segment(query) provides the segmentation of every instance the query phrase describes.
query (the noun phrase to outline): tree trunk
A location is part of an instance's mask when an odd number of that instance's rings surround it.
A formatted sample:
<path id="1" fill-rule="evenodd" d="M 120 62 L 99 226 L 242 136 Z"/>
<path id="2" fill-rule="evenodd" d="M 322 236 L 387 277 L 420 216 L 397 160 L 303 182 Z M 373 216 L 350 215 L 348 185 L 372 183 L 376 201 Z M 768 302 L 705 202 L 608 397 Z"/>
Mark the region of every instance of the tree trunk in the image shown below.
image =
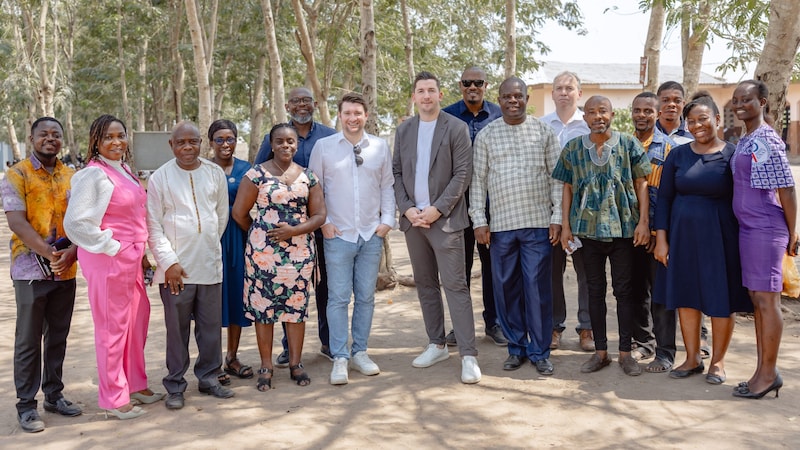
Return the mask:
<path id="1" fill-rule="evenodd" d="M 179 51 L 179 47 L 181 42 L 181 28 L 182 20 L 177 19 L 183 16 L 183 3 L 179 0 L 173 0 L 172 9 L 174 20 L 170 35 L 170 44 L 172 64 L 174 69 L 172 80 L 172 99 L 175 110 L 174 123 L 183 119 L 182 105 L 185 81 L 185 71 L 184 64 Z"/>
<path id="2" fill-rule="evenodd" d="M 764 82 L 769 90 L 769 101 L 770 113 L 774 120 L 775 126 L 779 131 L 783 126 L 781 118 L 784 108 L 787 88 L 791 75 L 793 66 L 800 43 L 800 3 L 796 0 L 772 0 L 770 4 L 769 26 L 763 50 L 757 64 L 755 71 L 755 78 Z"/>
<path id="3" fill-rule="evenodd" d="M 321 121 L 327 124 L 331 122 L 327 99 L 323 97 L 321 84 L 317 72 L 316 61 L 310 36 L 300 0 L 292 0 L 292 5 L 296 16 L 297 28 L 295 36 L 300 46 L 301 52 L 306 62 L 306 80 L 311 85 L 311 89 L 318 102 L 318 108 Z"/>
<path id="4" fill-rule="evenodd" d="M 287 117 L 284 105 L 285 94 L 284 87 L 284 80 L 281 60 L 275 30 L 275 25 L 272 7 L 271 0 L 261 0 L 261 5 L 264 22 L 265 32 L 267 44 L 267 51 L 269 56 L 270 74 L 270 102 L 271 116 L 274 118 L 273 123 L 283 123 L 287 121 Z"/>
<path id="5" fill-rule="evenodd" d="M 409 84 L 411 86 L 416 75 L 414 64 L 414 52 L 413 33 L 411 29 L 408 11 L 407 0 L 401 0 L 400 4 L 403 21 L 405 40 L 404 49 L 406 57 L 406 66 Z M 405 115 L 410 116 L 414 115 L 414 103 L 410 96 L 406 105 Z"/>
<path id="6" fill-rule="evenodd" d="M 361 0 L 360 7 L 360 26 L 361 48 L 359 60 L 362 66 L 362 93 L 369 107 L 369 113 L 365 129 L 369 133 L 379 135 L 377 120 L 377 46 L 375 31 L 375 24 L 373 6 L 373 0 Z"/>
<path id="7" fill-rule="evenodd" d="M 6 127 L 10 145 L 12 150 L 14 161 L 18 161 L 22 159 L 19 142 L 17 138 L 15 127 L 13 120 L 9 114 L 5 116 Z"/>
<path id="8" fill-rule="evenodd" d="M 651 7 L 651 12 L 645 46 L 643 55 L 648 58 L 648 68 L 644 88 L 644 90 L 655 93 L 659 85 L 659 81 L 660 51 L 666 14 L 665 6 L 663 0 L 654 0 Z"/>
<path id="9" fill-rule="evenodd" d="M 67 145 L 69 149 L 70 160 L 77 169 L 78 166 L 78 159 L 77 157 L 79 150 L 75 141 L 73 121 L 73 111 L 72 104 L 68 103 L 65 107 L 65 130 Z"/>
<path id="10" fill-rule="evenodd" d="M 516 0 L 506 0 L 506 19 L 505 23 L 506 41 L 505 55 L 504 72 L 504 78 L 512 77 L 516 75 Z"/>
<path id="11" fill-rule="evenodd" d="M 129 128 L 132 126 L 132 116 L 129 104 L 127 89 L 125 56 L 122 35 L 122 23 L 123 19 L 122 6 L 122 0 L 117 0 L 117 28 L 116 33 L 118 53 L 118 62 L 120 69 L 120 94 L 122 106 L 122 117 Z"/>
<path id="12" fill-rule="evenodd" d="M 139 80 L 139 96 L 137 104 L 137 112 L 136 131 L 146 131 L 146 115 L 145 111 L 146 105 L 145 101 L 147 93 L 147 58 L 149 42 L 149 37 L 144 37 L 140 53 L 139 54 L 138 69 L 137 69 Z M 132 124 L 127 125 L 132 128 Z"/>
<path id="13" fill-rule="evenodd" d="M 205 43 L 203 28 L 199 19 L 197 7 L 195 0 L 185 0 L 186 15 L 191 38 L 193 51 L 195 72 L 197 84 L 198 98 L 198 127 L 202 136 L 209 126 L 212 120 L 212 97 L 209 79 L 209 59 L 206 53 L 206 41 Z M 216 17 L 211 17 L 212 22 L 216 23 Z M 206 150 L 209 148 L 205 146 Z"/>
<path id="14" fill-rule="evenodd" d="M 681 15 L 681 26 L 683 73 L 683 86 L 687 98 L 694 94 L 698 85 L 702 66 L 702 62 L 708 34 L 711 9 L 711 0 L 699 1 L 696 12 L 690 2 L 683 1 Z"/>
<path id="15" fill-rule="evenodd" d="M 250 115 L 251 127 L 248 154 L 248 162 L 253 162 L 259 150 L 263 135 L 262 128 L 264 113 L 264 87 L 266 75 L 267 59 L 267 55 L 263 53 L 259 55 L 257 77 L 255 81 L 254 86 L 250 101 Z"/>

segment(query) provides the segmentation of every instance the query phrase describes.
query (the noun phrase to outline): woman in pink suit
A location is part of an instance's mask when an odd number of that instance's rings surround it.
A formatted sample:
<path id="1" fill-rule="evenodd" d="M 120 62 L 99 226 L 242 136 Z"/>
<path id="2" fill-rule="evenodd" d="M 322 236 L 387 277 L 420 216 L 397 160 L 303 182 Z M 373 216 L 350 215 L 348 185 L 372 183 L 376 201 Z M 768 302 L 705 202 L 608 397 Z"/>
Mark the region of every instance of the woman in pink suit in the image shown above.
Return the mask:
<path id="1" fill-rule="evenodd" d="M 133 419 L 144 414 L 145 410 L 135 405 L 139 403 L 152 403 L 162 399 L 164 394 L 149 391 L 145 367 L 144 350 L 148 327 L 150 308 L 143 277 L 143 264 L 146 260 L 145 247 L 148 235 L 146 224 L 146 192 L 128 166 L 123 162 L 128 150 L 127 129 L 122 121 L 110 115 L 102 115 L 91 124 L 89 146 L 89 164 L 73 176 L 71 196 L 64 221 L 64 227 L 69 238 L 79 247 L 78 254 L 83 275 L 87 281 L 89 298 L 95 329 L 95 342 L 99 383 L 98 405 L 110 414 L 122 419 Z"/>

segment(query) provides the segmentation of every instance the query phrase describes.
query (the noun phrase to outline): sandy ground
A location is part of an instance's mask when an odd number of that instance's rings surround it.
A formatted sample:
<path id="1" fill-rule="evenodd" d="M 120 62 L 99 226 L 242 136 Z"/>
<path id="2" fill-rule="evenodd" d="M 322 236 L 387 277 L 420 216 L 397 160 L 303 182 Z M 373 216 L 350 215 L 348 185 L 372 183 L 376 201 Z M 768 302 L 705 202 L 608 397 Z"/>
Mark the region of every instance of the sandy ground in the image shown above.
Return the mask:
<path id="1" fill-rule="evenodd" d="M 579 367 L 590 355 L 579 350 L 575 329 L 576 289 L 574 272 L 567 270 L 568 322 L 561 349 L 553 351 L 554 377 L 541 377 L 529 363 L 513 373 L 501 370 L 507 352 L 484 337 L 480 283 L 474 281 L 472 292 L 483 380 L 475 386 L 459 383 L 460 363 L 456 350 L 451 349 L 451 358 L 428 369 L 413 369 L 411 362 L 427 343 L 414 288 L 401 287 L 378 293 L 369 352 L 382 369 L 381 375 L 366 377 L 352 370 L 348 386 L 332 386 L 327 382 L 332 363 L 317 354 L 316 311 L 312 308 L 306 332 L 304 364 L 313 381 L 309 387 L 297 387 L 289 378 L 288 369 L 276 369 L 272 391 L 263 394 L 255 389 L 255 380 L 233 380 L 234 399 L 222 400 L 200 394 L 190 368 L 185 409 L 168 411 L 161 402 L 146 406 L 147 416 L 131 421 L 107 420 L 97 405 L 97 380 L 92 323 L 83 279 L 79 277 L 78 293 L 64 369 L 65 396 L 84 407 L 83 416 L 68 418 L 45 412 L 39 408 L 48 429 L 38 434 L 25 434 L 17 425 L 13 381 L 13 350 L 15 310 L 13 287 L 7 275 L 0 276 L 0 380 L 0 403 L 5 406 L 0 413 L 0 447 L 77 449 L 98 448 L 320 448 L 635 448 L 686 448 L 707 445 L 722 448 L 797 448 L 800 437 L 800 329 L 798 301 L 784 300 L 786 315 L 779 365 L 785 384 L 777 400 L 773 396 L 757 401 L 732 398 L 732 386 L 748 378 L 756 365 L 753 320 L 739 316 L 727 360 L 727 382 L 721 386 L 708 385 L 701 375 L 678 381 L 659 373 L 627 378 L 616 363 L 594 374 L 580 374 Z M 163 391 L 161 380 L 165 373 L 163 309 L 155 287 L 149 289 L 152 311 L 146 354 L 152 388 Z M 391 233 L 396 268 L 401 275 L 412 274 L 401 232 Z M 258 356 L 253 327 L 243 331 L 240 359 L 257 367 Z M 614 299 L 609 292 L 609 334 L 611 354 L 615 361 L 617 340 Z M 0 271 L 8 274 L 8 252 L 0 254 Z M 7 242 L 9 233 L 5 223 L 1 223 L 0 241 Z M 678 362 L 685 357 L 679 340 Z M 274 348 L 279 352 L 279 335 Z"/>

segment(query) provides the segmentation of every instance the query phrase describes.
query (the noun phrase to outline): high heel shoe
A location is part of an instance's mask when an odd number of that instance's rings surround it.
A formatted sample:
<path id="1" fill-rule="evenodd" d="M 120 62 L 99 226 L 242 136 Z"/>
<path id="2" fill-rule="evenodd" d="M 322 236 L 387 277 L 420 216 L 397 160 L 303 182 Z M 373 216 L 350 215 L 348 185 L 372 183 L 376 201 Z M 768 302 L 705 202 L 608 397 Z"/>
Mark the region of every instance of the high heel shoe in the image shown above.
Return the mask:
<path id="1" fill-rule="evenodd" d="M 773 382 L 768 388 L 761 392 L 756 393 L 749 390 L 749 388 L 741 388 L 738 390 L 733 392 L 733 396 L 742 398 L 759 399 L 763 398 L 765 395 L 774 390 L 776 394 L 775 397 L 778 398 L 780 388 L 783 387 L 783 382 L 781 377 L 782 376 L 778 375 Z"/>
<path id="2" fill-rule="evenodd" d="M 123 412 L 118 409 L 114 409 L 106 410 L 105 412 L 106 420 L 110 414 L 116 417 L 121 420 L 135 419 L 145 414 L 147 411 L 137 406 L 133 406 L 131 410 Z"/>
<path id="3" fill-rule="evenodd" d="M 135 392 L 130 394 L 130 398 L 132 402 L 137 402 L 141 404 L 151 404 L 163 399 L 166 395 L 165 393 L 161 393 L 155 392 L 153 394 L 149 395 L 142 394 L 141 392 Z"/>

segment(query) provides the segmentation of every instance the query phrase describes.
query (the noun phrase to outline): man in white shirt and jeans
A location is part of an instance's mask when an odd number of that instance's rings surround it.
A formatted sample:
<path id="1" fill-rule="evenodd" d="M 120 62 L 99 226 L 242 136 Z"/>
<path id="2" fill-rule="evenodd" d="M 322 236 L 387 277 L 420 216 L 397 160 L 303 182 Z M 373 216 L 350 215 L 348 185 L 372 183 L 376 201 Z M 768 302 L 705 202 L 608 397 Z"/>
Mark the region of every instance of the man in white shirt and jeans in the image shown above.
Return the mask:
<path id="1" fill-rule="evenodd" d="M 328 216 L 322 228 L 329 295 L 327 307 L 327 317 L 330 336 L 330 350 L 335 358 L 329 382 L 335 385 L 348 384 L 348 359 L 356 370 L 367 376 L 377 375 L 381 370 L 367 355 L 367 344 L 373 317 L 375 292 L 384 238 L 395 224 L 395 205 L 391 153 L 385 140 L 364 132 L 367 116 L 367 103 L 360 94 L 348 93 L 338 103 L 338 116 L 343 131 L 317 141 L 311 153 L 309 168 L 321 180 Z M 348 352 L 348 308 L 352 292 L 354 299 L 352 329 L 352 348 Z"/>
<path id="2" fill-rule="evenodd" d="M 222 255 L 220 240 L 228 222 L 228 196 L 225 172 L 217 165 L 199 157 L 202 139 L 196 126 L 189 122 L 181 122 L 174 127 L 169 143 L 175 157 L 153 173 L 148 182 L 147 210 L 148 244 L 158 265 L 153 281 L 158 284 L 163 305 L 166 328 L 166 359 L 168 374 L 162 381 L 169 394 L 164 405 L 169 409 L 181 409 L 184 405 L 184 393 L 188 384 L 184 377 L 190 363 L 188 343 L 192 318 L 195 323 L 195 333 L 198 355 L 194 368 L 200 392 L 220 398 L 234 397 L 234 392 L 220 385 L 216 373 L 222 363 L 221 338 Z"/>

